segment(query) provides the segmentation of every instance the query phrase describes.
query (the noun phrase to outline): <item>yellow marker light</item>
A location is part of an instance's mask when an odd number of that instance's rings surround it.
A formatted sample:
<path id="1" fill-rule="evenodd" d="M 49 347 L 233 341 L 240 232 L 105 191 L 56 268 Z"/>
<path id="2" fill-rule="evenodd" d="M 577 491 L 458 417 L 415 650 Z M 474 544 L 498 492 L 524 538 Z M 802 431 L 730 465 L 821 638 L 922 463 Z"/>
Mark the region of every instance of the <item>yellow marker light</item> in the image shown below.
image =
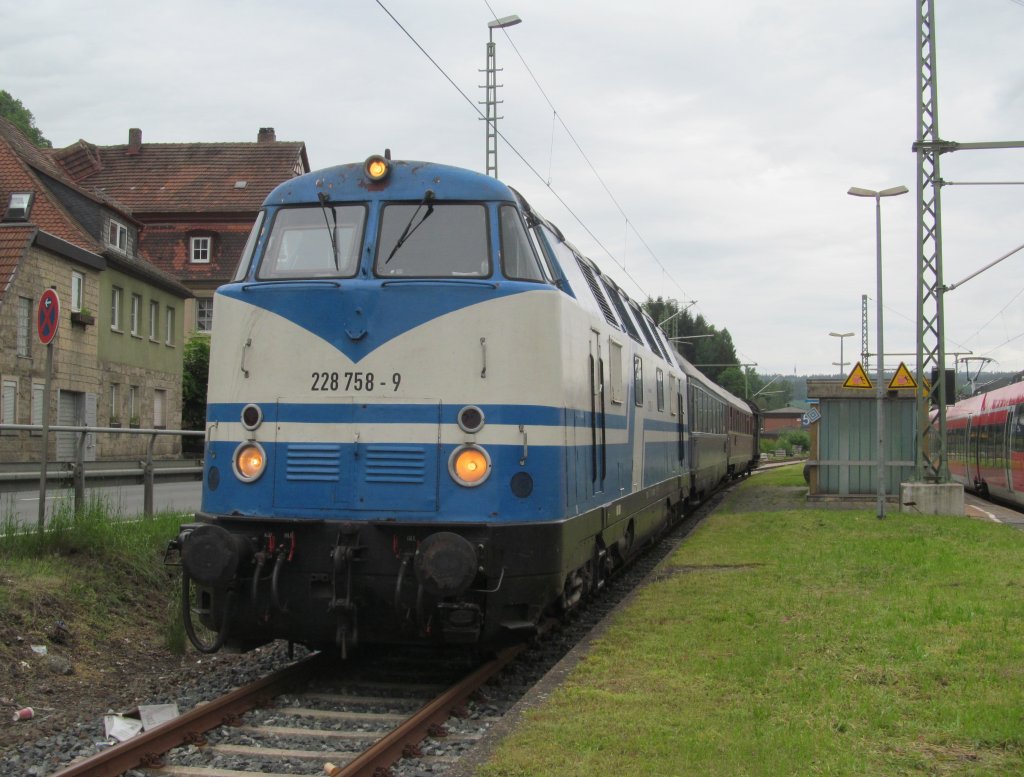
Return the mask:
<path id="1" fill-rule="evenodd" d="M 239 446 L 236 450 L 234 458 L 234 467 L 236 476 L 242 481 L 251 482 L 259 478 L 263 472 L 266 464 L 265 452 L 259 444 L 252 442 L 247 442 Z"/>
<path id="2" fill-rule="evenodd" d="M 364 168 L 367 176 L 373 181 L 380 181 L 387 177 L 390 171 L 390 164 L 383 156 L 375 155 L 368 158 L 364 164 Z"/>
<path id="3" fill-rule="evenodd" d="M 490 473 L 491 465 L 489 457 L 484 449 L 476 446 L 462 446 L 453 452 L 449 462 L 449 471 L 454 480 L 464 486 L 471 487 L 479 485 L 485 481 Z"/>

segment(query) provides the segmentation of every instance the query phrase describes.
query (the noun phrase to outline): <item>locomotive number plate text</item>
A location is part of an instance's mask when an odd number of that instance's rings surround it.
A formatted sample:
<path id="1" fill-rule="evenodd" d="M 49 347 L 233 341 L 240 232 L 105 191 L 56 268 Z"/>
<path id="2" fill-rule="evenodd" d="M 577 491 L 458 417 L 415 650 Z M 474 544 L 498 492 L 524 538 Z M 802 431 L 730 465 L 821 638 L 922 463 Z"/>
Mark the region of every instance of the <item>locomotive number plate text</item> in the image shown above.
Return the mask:
<path id="1" fill-rule="evenodd" d="M 396 392 L 401 382 L 402 376 L 397 371 L 390 376 L 376 374 L 372 372 L 320 372 L 314 371 L 311 375 L 312 384 L 311 391 L 318 391 L 366 392 L 391 390 Z"/>

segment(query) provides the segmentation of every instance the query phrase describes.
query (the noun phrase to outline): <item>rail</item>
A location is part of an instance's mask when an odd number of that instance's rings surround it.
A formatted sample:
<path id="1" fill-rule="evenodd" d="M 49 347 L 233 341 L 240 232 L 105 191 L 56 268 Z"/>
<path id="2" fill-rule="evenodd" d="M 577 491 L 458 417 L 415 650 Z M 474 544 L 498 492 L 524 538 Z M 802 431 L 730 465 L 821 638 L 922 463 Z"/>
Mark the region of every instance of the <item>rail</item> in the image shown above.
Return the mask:
<path id="1" fill-rule="evenodd" d="M 92 476 L 115 477 L 142 477 L 144 487 L 143 514 L 149 516 L 154 513 L 154 486 L 157 469 L 165 476 L 172 474 L 179 476 L 188 475 L 202 476 L 202 466 L 156 467 L 153 456 L 156 439 L 161 436 L 171 436 L 205 438 L 205 431 L 171 429 L 104 427 L 49 425 L 49 433 L 78 433 L 75 459 L 70 464 L 70 474 L 74 490 L 74 510 L 77 512 L 84 508 L 86 478 L 85 455 L 86 443 L 90 434 L 107 434 L 148 435 L 149 439 L 145 459 L 140 461 L 137 468 L 93 470 Z M 48 444 L 41 447 L 48 453 L 39 464 L 40 501 L 42 504 L 46 481 L 50 479 L 62 479 L 66 474 L 49 475 Z M 27 431 L 42 434 L 44 426 L 36 424 L 0 424 L 0 433 L 7 431 Z M 2 472 L 0 476 L 0 482 L 24 479 L 26 474 L 15 472 Z"/>

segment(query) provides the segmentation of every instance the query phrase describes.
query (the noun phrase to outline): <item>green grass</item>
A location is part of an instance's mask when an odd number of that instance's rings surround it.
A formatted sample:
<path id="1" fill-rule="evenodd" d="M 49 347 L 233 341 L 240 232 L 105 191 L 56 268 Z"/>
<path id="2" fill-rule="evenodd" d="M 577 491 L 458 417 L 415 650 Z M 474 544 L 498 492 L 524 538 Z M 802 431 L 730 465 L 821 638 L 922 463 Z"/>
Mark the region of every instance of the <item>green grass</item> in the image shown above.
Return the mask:
<path id="1" fill-rule="evenodd" d="M 0 619 L 17 624 L 21 632 L 43 634 L 57 618 L 73 622 L 78 635 L 101 641 L 143 619 L 160 623 L 165 632 L 164 642 L 173 650 L 183 650 L 183 632 L 177 612 L 179 597 L 175 572 L 162 564 L 164 550 L 187 517 L 173 512 L 137 520 L 126 520 L 105 502 L 92 500 L 77 515 L 68 503 L 58 504 L 44 532 L 18 526 L 8 517 L 0 527 Z"/>
<path id="2" fill-rule="evenodd" d="M 1024 534 L 1012 528 L 960 518 L 896 514 L 880 522 L 871 511 L 802 510 L 718 513 L 703 524 L 615 622 L 549 702 L 528 713 L 523 724 L 479 773 L 484 777 L 503 775 L 1004 775 L 1024 773 L 1024 568 L 1021 564 Z M 800 466 L 751 477 L 741 489 L 767 489 L 803 485 Z"/>

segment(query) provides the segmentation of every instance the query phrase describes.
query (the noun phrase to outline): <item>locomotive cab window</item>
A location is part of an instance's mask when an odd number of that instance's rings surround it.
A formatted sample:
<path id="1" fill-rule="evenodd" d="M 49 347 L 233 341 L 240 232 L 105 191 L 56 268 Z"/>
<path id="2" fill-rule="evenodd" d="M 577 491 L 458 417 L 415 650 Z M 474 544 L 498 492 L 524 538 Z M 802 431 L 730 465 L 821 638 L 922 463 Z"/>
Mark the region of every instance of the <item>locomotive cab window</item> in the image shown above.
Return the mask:
<path id="1" fill-rule="evenodd" d="M 258 215 L 245 244 L 240 261 L 232 278 L 233 282 L 238 282 L 244 279 L 248 274 L 251 261 L 258 240 L 262 233 L 264 219 L 266 214 L 265 210 L 261 210 Z"/>
<path id="2" fill-rule="evenodd" d="M 382 212 L 375 268 L 376 275 L 383 277 L 437 278 L 486 277 L 491 273 L 486 209 L 480 204 L 429 203 L 395 203 L 385 205 Z"/>
<path id="3" fill-rule="evenodd" d="M 272 225 L 265 252 L 258 274 L 259 279 L 338 277 L 352 277 L 356 273 L 365 217 L 365 208 L 360 205 L 292 208 L 279 211 Z"/>
<path id="4" fill-rule="evenodd" d="M 500 208 L 501 246 L 501 259 L 504 275 L 510 279 L 534 281 L 546 281 L 518 211 L 515 207 L 507 205 Z"/>

